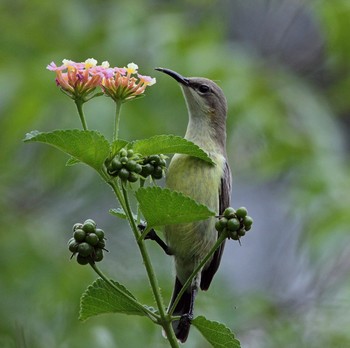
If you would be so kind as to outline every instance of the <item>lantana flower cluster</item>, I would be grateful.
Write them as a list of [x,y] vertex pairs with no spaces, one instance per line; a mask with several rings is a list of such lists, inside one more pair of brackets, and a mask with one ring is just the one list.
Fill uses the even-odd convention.
[[[86,102],[92,98],[104,94],[110,97],[117,102],[124,102],[133,99],[142,95],[147,87],[156,83],[156,79],[149,76],[145,76],[138,73],[138,66],[134,63],[130,63],[125,67],[121,68],[117,67],[110,67],[109,61],[104,61],[99,66],[97,60],[90,58],[83,62],[75,62],[71,60],[64,59],[61,66],[57,66],[53,61],[47,67],[48,70],[56,72],[56,84],[60,87],[63,92],[76,101]],[[98,87],[102,88],[102,92],[95,92]]]

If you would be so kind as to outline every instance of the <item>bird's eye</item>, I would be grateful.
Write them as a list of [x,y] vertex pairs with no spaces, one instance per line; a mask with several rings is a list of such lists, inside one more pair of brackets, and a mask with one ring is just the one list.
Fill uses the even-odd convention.
[[198,87],[198,91],[201,93],[205,93],[209,92],[210,88],[208,85],[204,84],[203,84]]

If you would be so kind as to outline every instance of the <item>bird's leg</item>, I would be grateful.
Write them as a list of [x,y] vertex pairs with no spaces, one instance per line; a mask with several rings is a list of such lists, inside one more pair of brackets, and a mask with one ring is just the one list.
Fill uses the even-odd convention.
[[[167,255],[172,255],[172,253],[170,249],[166,243],[157,235],[156,231],[152,228],[145,237],[145,239],[149,239],[155,241],[164,251]],[[139,223],[138,227],[140,230],[140,231],[144,231],[146,227],[147,226],[143,223]]]
[[183,343],[187,338],[187,337],[194,314],[194,306],[195,298],[197,294],[198,290],[198,286],[196,285],[192,285],[191,288],[191,297],[189,309],[188,313],[183,314],[180,319],[177,328],[178,332],[183,332],[186,337],[178,337]]

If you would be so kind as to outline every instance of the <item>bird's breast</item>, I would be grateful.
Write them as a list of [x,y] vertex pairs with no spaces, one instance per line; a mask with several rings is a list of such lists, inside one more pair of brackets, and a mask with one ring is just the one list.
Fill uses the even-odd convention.
[[[217,213],[219,209],[219,192],[225,158],[221,155],[217,155],[211,156],[216,165],[213,165],[202,160],[186,155],[175,155],[172,160],[169,166],[166,178],[166,186],[172,190],[181,192],[189,196],[198,202],[205,205],[210,209]],[[182,269],[186,264],[191,268],[206,255],[217,239],[217,234],[215,230],[215,217],[204,220],[182,224],[171,225],[165,226],[165,235],[167,242],[174,254],[176,263]],[[190,268],[187,273],[192,273]]]

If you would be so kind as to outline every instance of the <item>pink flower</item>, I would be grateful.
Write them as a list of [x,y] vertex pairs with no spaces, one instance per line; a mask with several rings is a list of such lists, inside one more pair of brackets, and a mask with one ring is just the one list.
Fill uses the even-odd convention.
[[114,100],[123,102],[128,101],[142,95],[148,85],[150,86],[157,81],[147,76],[143,76],[137,73],[139,67],[134,63],[129,63],[126,67],[122,68],[114,67],[114,75],[105,76],[101,83],[103,92]]
[[116,101],[125,101],[133,99],[143,94],[147,86],[151,86],[156,82],[155,78],[138,74],[138,66],[134,63],[130,63],[124,68],[115,67],[111,68],[109,62],[105,61],[100,65],[97,65],[97,60],[90,58],[83,62],[78,63],[71,60],[64,59],[61,66],[57,66],[53,61],[47,67],[47,69],[56,73],[56,84],[60,87],[63,92],[75,100],[79,100],[84,102],[103,93],[98,93],[92,94],[96,88],[100,86],[104,94]]
[[77,63],[73,61],[64,59],[61,66],[58,67],[53,61],[47,67],[48,70],[56,72],[56,84],[60,87],[63,92],[73,99],[85,102],[95,96],[97,96],[92,94],[102,81],[103,75],[99,74],[94,71],[96,67],[97,61],[92,58],[85,60],[85,62]]

